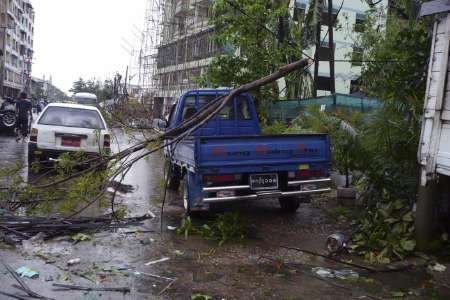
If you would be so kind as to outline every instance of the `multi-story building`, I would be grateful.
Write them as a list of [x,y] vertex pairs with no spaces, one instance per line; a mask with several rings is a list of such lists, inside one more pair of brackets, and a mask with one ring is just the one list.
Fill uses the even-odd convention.
[[45,77],[41,79],[35,77],[31,77],[29,91],[29,96],[33,101],[37,101],[41,99],[45,99],[49,102],[63,102],[68,98],[66,94],[52,83],[52,79],[46,80]]
[[34,20],[35,18],[35,12],[30,0],[0,0],[0,92],[0,96],[16,97],[20,91],[28,91],[30,86],[33,52]]
[[215,44],[211,38],[215,29],[208,23],[211,1],[209,0],[165,0],[161,42],[158,48],[156,63],[157,63],[156,70],[157,89],[156,96],[160,101],[164,99],[165,106],[169,105],[176,98],[185,91],[197,87],[196,78],[200,76],[206,69],[212,59],[219,51]]
[[[359,91],[359,78],[361,74],[361,68],[363,61],[363,50],[357,46],[358,35],[364,30],[364,21],[366,16],[366,12],[370,9],[369,0],[365,1],[357,0],[333,0],[332,20],[338,18],[334,25],[333,30],[335,69],[335,89],[336,93],[349,94]],[[324,5],[321,17],[321,46],[319,50],[318,91],[318,96],[330,94],[330,66],[329,62],[330,52],[328,37],[328,8]],[[292,14],[305,14],[309,8],[310,0],[291,0]],[[385,22],[385,14],[383,9],[376,22],[382,27]],[[381,2],[377,2],[376,7],[380,7],[387,8],[388,0],[381,0]],[[315,46],[304,51],[314,58],[316,47]],[[314,66],[310,70],[311,74],[314,74]]]
[[[158,48],[156,74],[157,85],[156,100],[164,101],[166,107],[176,98],[186,90],[198,87],[195,79],[204,72],[214,56],[222,51],[214,44],[211,38],[214,33],[214,29],[208,22],[212,0],[165,0],[162,33],[162,41]],[[358,35],[363,29],[363,23],[366,13],[370,8],[366,2],[359,0],[334,0],[333,5],[333,17],[337,19],[334,29],[335,81],[335,89],[337,93],[349,94],[358,90],[358,79],[361,73],[362,50],[355,46]],[[318,76],[318,95],[326,95],[330,93],[329,57],[330,53],[327,35],[328,27],[328,10],[324,5],[321,21],[321,37],[322,45],[319,50],[319,58],[320,62]],[[290,0],[290,13],[294,16],[307,13],[310,0]],[[315,47],[311,47],[305,51],[313,58],[315,51]],[[387,0],[383,0],[376,5],[387,7]],[[314,75],[314,68],[310,68],[310,72]]]

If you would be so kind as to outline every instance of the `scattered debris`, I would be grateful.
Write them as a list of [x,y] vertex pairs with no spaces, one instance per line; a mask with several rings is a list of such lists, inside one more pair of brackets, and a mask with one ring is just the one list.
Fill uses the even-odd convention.
[[82,233],[78,233],[74,235],[73,234],[70,239],[75,242],[87,241],[91,240],[91,236],[90,236]]
[[[66,219],[53,217],[40,217],[18,216],[11,215],[3,216],[0,220],[0,234],[3,233],[10,236],[9,241],[14,241],[15,243],[30,239],[34,234],[43,233],[44,239],[48,239],[54,237],[62,235],[72,235],[87,230],[114,229],[134,225],[134,226],[141,225],[141,221],[152,218],[149,214],[132,218],[126,218],[116,221],[111,215],[107,215],[93,218],[86,217],[82,217],[71,219]],[[84,235],[76,237],[79,238],[86,238]]]
[[[14,285],[12,286],[26,293],[32,298],[34,298],[46,300],[54,300],[54,299],[43,296],[36,293],[31,290],[28,286],[14,271],[11,267],[2,260],[0,260],[0,261],[4,266],[7,270],[19,284],[20,285]],[[27,299],[30,297],[18,296],[15,298],[20,299]],[[1,293],[5,295],[4,291]]]
[[39,277],[39,273],[35,271],[28,267],[23,266],[19,268],[16,271],[17,274],[21,276],[20,277],[34,278],[38,278]]
[[432,266],[428,266],[429,269],[433,271],[440,272],[444,272],[446,270],[446,266],[439,263],[436,263]]
[[191,300],[211,300],[212,298],[211,296],[202,294],[193,294],[195,295],[191,295]]
[[67,265],[69,265],[69,266],[77,264],[81,262],[81,259],[80,258],[76,258],[74,259],[69,259],[71,260],[67,261]]
[[174,284],[177,279],[173,279],[168,285],[159,292],[158,296],[160,296]]
[[147,266],[155,264],[166,261],[170,260],[170,258],[168,257],[164,257],[162,258],[157,260],[151,261],[145,264],[145,266]]
[[153,212],[149,210],[147,213],[149,215],[153,218],[157,217],[156,216]]
[[172,278],[171,278],[159,275],[153,274],[137,271],[136,270],[133,274],[137,276],[143,275],[146,276],[160,279],[172,281],[176,279]]
[[57,278],[58,282],[59,281],[65,282],[71,280],[71,278],[70,274],[66,272],[67,273],[61,274],[59,274]]
[[134,191],[134,187],[132,185],[124,184],[120,182],[116,181],[111,181],[109,185],[112,189],[111,188],[112,192],[117,191],[117,192],[125,194],[130,193]]
[[341,251],[342,250],[347,248],[347,242],[343,233],[335,233],[330,235],[329,235],[326,240],[326,247],[330,254],[331,253],[337,253]]
[[293,247],[288,246],[280,245],[280,248],[289,249],[289,250],[293,250],[320,257],[336,262],[353,267],[367,271],[371,273],[379,272],[384,271],[384,272],[393,271],[400,271],[396,269],[394,270],[379,270],[372,268],[353,263],[345,261],[335,258],[331,256],[324,255],[310,250]]
[[60,284],[54,283],[53,286],[59,288],[53,290],[58,291],[74,290],[93,291],[106,291],[115,292],[128,293],[130,292],[130,288],[126,287],[116,287],[112,288],[106,287],[85,287],[81,286],[73,285]]
[[335,270],[327,268],[319,267],[315,267],[317,268],[312,268],[312,272],[319,276],[319,277],[326,278],[336,278],[344,280],[353,279],[358,279],[360,275],[356,272],[350,269]]

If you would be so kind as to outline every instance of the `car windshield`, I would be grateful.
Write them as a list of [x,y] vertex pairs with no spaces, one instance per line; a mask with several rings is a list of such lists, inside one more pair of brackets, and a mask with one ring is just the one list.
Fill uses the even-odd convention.
[[44,125],[63,126],[68,127],[72,127],[92,129],[105,129],[105,126],[98,112],[94,110],[83,109],[79,108],[63,107],[49,107],[41,118],[38,124]]

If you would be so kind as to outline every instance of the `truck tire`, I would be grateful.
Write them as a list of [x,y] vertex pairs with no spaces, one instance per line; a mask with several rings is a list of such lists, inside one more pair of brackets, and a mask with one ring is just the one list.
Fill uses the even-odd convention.
[[419,188],[418,197],[416,205],[415,222],[415,235],[417,243],[418,250],[429,250],[428,246],[430,242],[433,238],[433,234],[436,228],[436,204],[439,200],[438,187],[438,183],[435,181],[433,181],[428,183],[427,187],[421,186]]
[[35,155],[29,151],[28,154],[28,168],[31,168],[33,163],[35,162]]
[[165,170],[165,177],[166,185],[169,190],[176,191],[179,189],[180,185],[180,173],[177,169],[177,167],[173,167],[171,163],[166,163]]
[[293,213],[295,213],[299,207],[300,205],[301,199],[297,197],[289,197],[287,198],[280,198],[279,201],[281,208],[284,212]]

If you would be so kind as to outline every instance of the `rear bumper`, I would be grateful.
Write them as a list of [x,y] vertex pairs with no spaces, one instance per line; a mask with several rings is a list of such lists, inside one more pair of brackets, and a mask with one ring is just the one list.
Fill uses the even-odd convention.
[[[57,161],[59,158],[59,156],[65,153],[69,153],[72,151],[65,151],[50,149],[44,149],[38,148],[37,144],[29,141],[28,146],[28,153],[39,159],[39,161]],[[102,156],[98,153],[94,152],[90,152],[85,154],[90,158],[99,158]]]
[[[258,199],[292,197],[298,197],[306,195],[326,193],[330,192],[331,178],[325,178],[323,179],[288,181],[288,187],[299,187],[299,190],[279,191],[281,190],[252,191],[249,185],[230,186],[210,187],[206,187],[201,190],[205,193],[216,193],[224,191],[235,192],[241,191],[250,193],[242,195],[219,197],[208,197],[203,199],[204,203],[232,202],[236,201],[253,200]],[[312,189],[302,189],[303,186],[320,185],[326,185],[319,188],[316,186]]]

